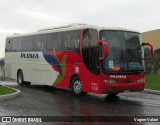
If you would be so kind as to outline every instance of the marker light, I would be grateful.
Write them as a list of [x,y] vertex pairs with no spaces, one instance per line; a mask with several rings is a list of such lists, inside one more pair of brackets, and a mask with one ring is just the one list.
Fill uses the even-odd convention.
[[113,67],[112,70],[114,71],[118,71],[122,69],[119,67]]

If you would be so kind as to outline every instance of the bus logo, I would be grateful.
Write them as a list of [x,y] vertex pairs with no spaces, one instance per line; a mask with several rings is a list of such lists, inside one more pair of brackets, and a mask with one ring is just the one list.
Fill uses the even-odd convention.
[[59,73],[59,74],[55,82],[54,83],[54,84],[58,84],[59,83],[64,79],[66,72],[66,63],[67,55],[64,55],[61,61],[59,60],[55,51],[54,50],[52,54],[48,53],[42,46],[41,51],[42,49],[42,53],[45,59],[48,63],[49,64],[51,65],[53,69]]
[[34,59],[38,59],[39,57],[38,53],[21,53],[21,58]]
[[126,77],[126,75],[110,75],[110,78],[120,78],[125,79]]

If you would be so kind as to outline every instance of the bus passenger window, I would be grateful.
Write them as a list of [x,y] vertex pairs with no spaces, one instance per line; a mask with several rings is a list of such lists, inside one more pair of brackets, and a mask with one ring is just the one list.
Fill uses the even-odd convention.
[[90,43],[90,34],[88,29],[86,29],[85,31],[84,29],[83,36],[83,47],[88,47]]

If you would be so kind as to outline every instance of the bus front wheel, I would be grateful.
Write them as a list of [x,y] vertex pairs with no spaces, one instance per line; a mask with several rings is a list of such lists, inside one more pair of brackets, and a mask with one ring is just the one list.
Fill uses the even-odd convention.
[[71,82],[71,89],[74,94],[78,96],[83,96],[87,94],[87,93],[82,91],[82,83],[79,77],[77,76],[73,78]]
[[118,93],[109,93],[108,96],[111,97],[115,97]]

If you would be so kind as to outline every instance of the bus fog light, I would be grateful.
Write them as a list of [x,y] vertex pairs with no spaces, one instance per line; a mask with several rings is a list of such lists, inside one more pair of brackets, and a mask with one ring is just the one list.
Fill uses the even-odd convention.
[[137,80],[139,81],[137,82],[145,82],[145,78],[141,78]]

